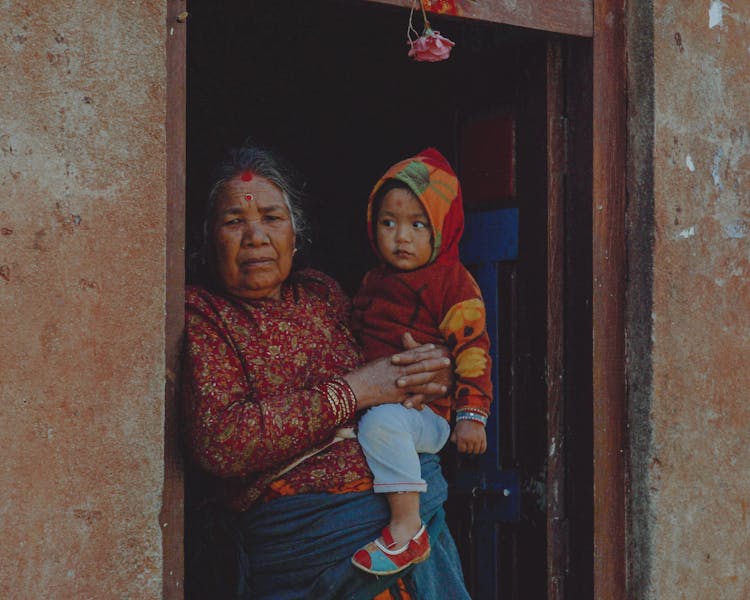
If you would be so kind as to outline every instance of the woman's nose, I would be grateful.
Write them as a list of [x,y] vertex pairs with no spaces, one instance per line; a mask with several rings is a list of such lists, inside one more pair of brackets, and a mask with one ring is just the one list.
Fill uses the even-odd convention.
[[243,232],[243,244],[253,246],[262,245],[268,242],[269,240],[267,233],[265,229],[260,221],[248,221]]

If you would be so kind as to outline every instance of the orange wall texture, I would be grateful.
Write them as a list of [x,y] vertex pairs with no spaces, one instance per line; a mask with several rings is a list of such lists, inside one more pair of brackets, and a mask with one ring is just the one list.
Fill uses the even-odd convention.
[[0,58],[3,88],[0,100],[0,298],[2,320],[0,338],[0,598],[156,598],[162,595],[162,526],[159,521],[163,487],[165,244],[166,218],[165,99],[165,3],[155,1],[15,0],[2,3]]
[[[634,589],[636,598],[750,598],[750,443],[750,367],[750,112],[750,5],[746,2],[677,2],[658,0],[653,3],[653,226],[652,290],[649,296],[633,294],[630,301],[651,304],[643,319],[649,319],[650,335],[645,337],[643,323],[630,322],[635,334],[629,348],[639,373],[631,374],[629,396],[635,407],[630,423],[633,434],[634,542],[636,548]],[[633,266],[643,259],[637,240],[645,237],[635,221],[630,229]],[[649,110],[647,99],[631,93],[631,116],[637,121],[639,109]],[[644,179],[632,178],[631,201],[638,205]],[[639,132],[631,131],[636,159],[649,158],[638,154]],[[650,365],[640,361],[639,352],[651,345]],[[639,165],[631,165],[631,172],[639,173]]]

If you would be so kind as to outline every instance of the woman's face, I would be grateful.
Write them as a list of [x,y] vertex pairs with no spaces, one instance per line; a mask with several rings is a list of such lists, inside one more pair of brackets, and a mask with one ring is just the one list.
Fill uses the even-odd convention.
[[288,207],[279,188],[266,178],[245,172],[243,177],[237,176],[226,183],[217,201],[213,218],[213,235],[217,273],[226,290],[233,295],[246,299],[279,299],[281,295],[281,286],[290,274],[294,249],[295,235]]

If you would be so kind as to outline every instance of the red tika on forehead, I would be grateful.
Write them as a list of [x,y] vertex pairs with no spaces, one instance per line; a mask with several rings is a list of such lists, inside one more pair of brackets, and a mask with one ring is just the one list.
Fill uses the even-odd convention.
[[255,175],[249,170],[244,170],[240,175],[241,180],[244,181],[250,181],[253,179],[253,175]]

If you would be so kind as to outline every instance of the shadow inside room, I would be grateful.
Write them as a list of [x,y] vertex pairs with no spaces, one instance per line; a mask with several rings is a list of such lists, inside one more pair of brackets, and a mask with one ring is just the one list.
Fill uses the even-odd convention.
[[[225,0],[219,3],[191,2],[188,41],[187,209],[188,255],[199,247],[204,206],[212,168],[232,148],[251,138],[280,152],[300,171],[307,184],[307,213],[312,223],[313,240],[307,258],[310,264],[331,274],[351,293],[373,261],[366,234],[365,209],[370,189],[390,165],[431,145],[439,149],[461,174],[457,154],[457,129],[463,118],[510,103],[517,90],[513,82],[519,60],[523,60],[523,47],[518,42],[534,35],[528,31],[430,16],[433,27],[457,43],[449,60],[441,63],[416,63],[407,57],[406,31],[409,14],[407,9],[361,2],[324,2]],[[422,19],[415,13],[415,25]]]

